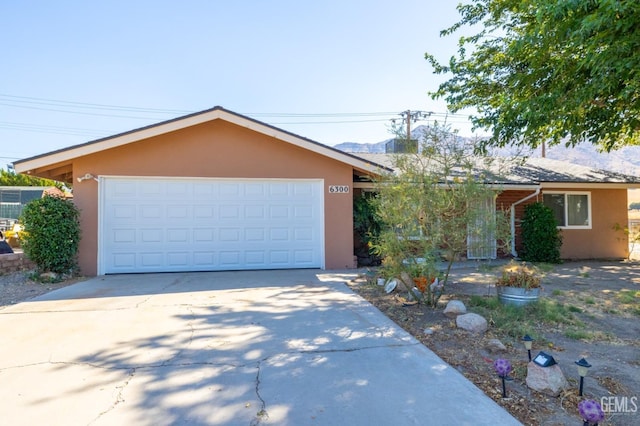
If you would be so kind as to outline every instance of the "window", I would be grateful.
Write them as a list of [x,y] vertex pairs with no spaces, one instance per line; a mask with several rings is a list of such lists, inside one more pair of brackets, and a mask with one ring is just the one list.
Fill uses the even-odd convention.
[[591,229],[591,206],[590,193],[586,192],[545,192],[543,195],[543,203],[552,209],[556,218],[559,227],[564,228],[587,229]]

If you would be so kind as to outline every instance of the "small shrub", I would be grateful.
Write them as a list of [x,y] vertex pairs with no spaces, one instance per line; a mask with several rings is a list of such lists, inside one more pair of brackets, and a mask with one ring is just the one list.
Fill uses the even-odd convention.
[[60,197],[52,196],[45,196],[42,198],[33,200],[24,207],[20,220],[24,227],[24,231],[22,243],[25,255],[36,264],[39,272],[53,272],[57,274],[73,274],[77,268],[77,254],[80,235],[79,218],[79,212],[76,206],[70,201]]
[[557,223],[553,211],[542,203],[536,202],[526,206],[521,224],[522,238],[523,242],[522,259],[531,262],[537,262],[560,263],[560,248],[562,244],[562,235],[557,227]]

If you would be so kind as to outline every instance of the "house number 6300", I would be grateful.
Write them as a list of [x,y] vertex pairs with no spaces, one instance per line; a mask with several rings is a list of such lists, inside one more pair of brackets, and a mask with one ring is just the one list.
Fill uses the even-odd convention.
[[329,193],[349,193],[350,189],[351,188],[347,185],[329,185]]

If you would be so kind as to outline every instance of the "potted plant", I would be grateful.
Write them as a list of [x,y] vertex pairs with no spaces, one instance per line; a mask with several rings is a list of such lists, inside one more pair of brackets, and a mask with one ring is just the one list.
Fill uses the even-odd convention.
[[502,303],[517,306],[522,306],[538,300],[542,288],[541,283],[541,276],[538,270],[531,264],[511,262],[503,268],[501,274],[497,279],[495,283],[499,299]]

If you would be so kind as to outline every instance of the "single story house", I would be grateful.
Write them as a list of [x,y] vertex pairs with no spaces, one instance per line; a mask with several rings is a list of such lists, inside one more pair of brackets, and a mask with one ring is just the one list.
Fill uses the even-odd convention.
[[[371,178],[392,170],[384,161],[347,153],[222,108],[215,108],[105,138],[16,161],[14,167],[17,172],[73,184],[74,201],[80,211],[81,240],[79,250],[79,265],[84,275],[125,273],[306,268],[354,268],[353,198],[371,186]],[[517,219],[526,203],[547,197],[568,206],[564,237],[563,258],[624,258],[629,251],[626,236],[611,229],[616,223],[627,225],[627,188],[640,186],[639,180],[584,168],[548,163],[542,165],[534,163],[514,171],[513,182],[503,182],[503,190],[495,204],[512,208]],[[573,221],[574,194],[589,206],[586,221],[576,225]]]
[[354,268],[353,243],[353,181],[379,173],[380,167],[361,158],[230,111],[218,106],[214,108],[124,133],[17,161],[13,164],[17,172],[73,184],[74,201],[80,211],[81,240],[79,244],[79,266],[85,276],[120,273],[305,268]]

